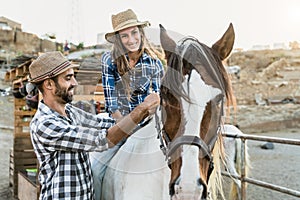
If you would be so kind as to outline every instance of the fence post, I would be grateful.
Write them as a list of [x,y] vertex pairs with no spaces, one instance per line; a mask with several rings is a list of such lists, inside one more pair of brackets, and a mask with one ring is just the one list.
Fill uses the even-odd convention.
[[245,146],[246,140],[243,138],[241,138],[241,198],[242,200],[246,200],[246,186],[245,177],[247,176],[246,165],[247,165],[246,162],[246,144]]

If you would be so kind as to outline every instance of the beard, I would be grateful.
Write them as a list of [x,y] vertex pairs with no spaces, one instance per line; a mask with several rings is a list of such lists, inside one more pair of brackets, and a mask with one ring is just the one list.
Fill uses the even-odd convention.
[[60,98],[63,102],[64,103],[71,103],[73,99],[73,94],[70,94],[69,91],[75,87],[73,86],[71,86],[67,89],[62,88],[58,85],[60,84],[56,84],[56,89],[55,94],[57,97],[61,97]]

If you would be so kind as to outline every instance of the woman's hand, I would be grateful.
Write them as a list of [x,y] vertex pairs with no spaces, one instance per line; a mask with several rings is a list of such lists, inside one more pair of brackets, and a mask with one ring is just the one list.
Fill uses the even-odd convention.
[[113,118],[118,121],[122,119],[123,117],[123,116],[119,110],[117,110],[117,111],[111,114],[112,118]]
[[155,113],[157,107],[159,106],[160,102],[160,97],[158,93],[152,93],[148,95],[145,99],[143,103],[143,105],[144,103],[146,107],[147,105],[147,109],[150,116],[151,115]]

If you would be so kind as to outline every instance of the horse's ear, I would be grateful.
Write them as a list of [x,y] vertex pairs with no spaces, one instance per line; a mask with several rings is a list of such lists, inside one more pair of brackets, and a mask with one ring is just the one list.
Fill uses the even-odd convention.
[[222,38],[217,41],[212,47],[215,50],[219,53],[221,60],[223,60],[228,57],[233,48],[234,40],[235,40],[235,36],[234,29],[232,24],[231,22],[227,30],[222,37]]
[[174,40],[169,37],[165,28],[160,24],[159,23],[160,29],[160,41],[163,49],[165,53],[167,59],[169,58],[170,54],[175,52],[176,44]]

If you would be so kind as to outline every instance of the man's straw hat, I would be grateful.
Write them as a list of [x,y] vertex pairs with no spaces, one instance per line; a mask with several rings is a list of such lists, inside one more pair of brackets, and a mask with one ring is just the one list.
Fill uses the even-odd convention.
[[42,81],[46,79],[54,77],[66,71],[66,70],[75,66],[70,63],[66,57],[64,57],[62,53],[58,51],[53,51],[55,52],[48,52],[44,53],[35,60],[33,61],[29,67],[30,77],[30,82],[35,83],[41,82]]
[[134,26],[141,26],[143,27],[148,26],[151,24],[147,21],[142,22],[138,21],[136,14],[130,9],[126,10],[115,15],[112,15],[111,19],[112,19],[113,32],[106,33],[105,35],[105,39],[109,42],[114,43],[115,39],[116,32]]

